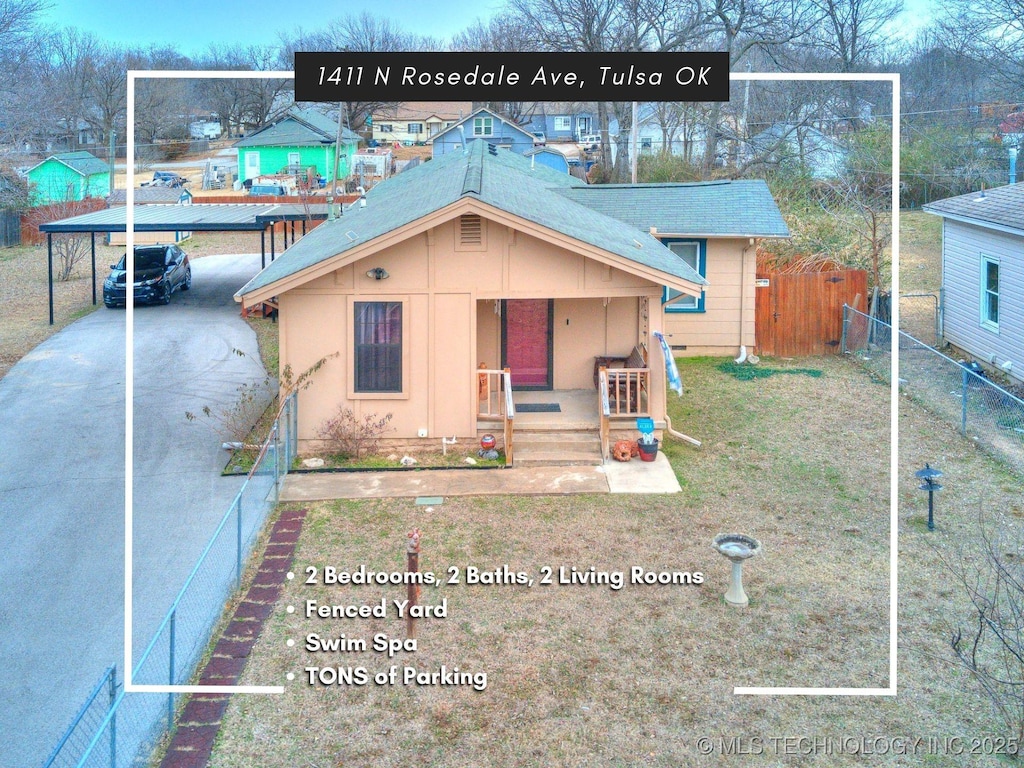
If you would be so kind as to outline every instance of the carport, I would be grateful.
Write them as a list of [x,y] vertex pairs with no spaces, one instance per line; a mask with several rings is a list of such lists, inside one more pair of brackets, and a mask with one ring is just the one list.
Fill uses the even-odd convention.
[[[274,225],[284,222],[284,249],[289,246],[289,228],[292,244],[297,240],[296,222],[301,222],[301,236],[306,234],[308,221],[327,219],[327,204],[249,204],[245,203],[223,204],[203,204],[185,205],[178,204],[134,206],[134,232],[157,232],[187,230],[211,232],[234,231],[251,231],[260,233],[262,267],[266,267],[267,243],[267,228],[270,230],[270,261],[275,259],[275,242]],[[47,237],[49,316],[50,325],[54,324],[53,265],[52,234],[91,234],[92,304],[97,305],[96,282],[96,233],[127,232],[127,206],[118,206],[57,221],[42,224],[38,227]]]

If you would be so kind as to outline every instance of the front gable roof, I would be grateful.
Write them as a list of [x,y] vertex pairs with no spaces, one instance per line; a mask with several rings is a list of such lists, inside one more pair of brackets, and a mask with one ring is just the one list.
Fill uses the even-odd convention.
[[[294,106],[279,120],[237,141],[234,146],[241,148],[267,146],[314,146],[335,144],[337,138],[338,126],[335,121],[312,109],[302,110]],[[354,144],[363,140],[358,135],[343,127],[342,132],[342,144]]]
[[486,108],[479,108],[466,117],[434,135],[431,139],[434,141],[450,132],[458,131],[459,127],[464,125],[475,118],[482,115],[489,116],[500,122],[504,125],[508,126],[519,132],[532,143],[534,136],[523,128],[517,125],[512,121]]
[[1024,184],[1014,184],[976,192],[974,192],[933,202],[922,206],[925,212],[979,226],[1008,232],[1012,234],[1024,235]]
[[79,151],[55,154],[26,171],[29,173],[52,160],[64,165],[80,175],[87,177],[109,172],[109,165],[87,151]]
[[[576,194],[587,187],[582,181],[479,140],[471,142],[465,151],[449,153],[401,173],[374,188],[367,195],[367,206],[353,208],[337,219],[317,227],[264,269],[235,295],[239,299],[248,295],[272,295],[280,287],[291,287],[299,274],[351,253],[367,255],[367,247],[392,235],[410,235],[418,222],[446,216],[453,218],[471,207],[475,211],[560,240],[572,242],[592,254],[655,280],[697,290],[707,281],[648,232],[650,225],[638,226],[593,205],[598,199]],[[647,185],[654,189],[674,186],[690,188],[695,185]]]

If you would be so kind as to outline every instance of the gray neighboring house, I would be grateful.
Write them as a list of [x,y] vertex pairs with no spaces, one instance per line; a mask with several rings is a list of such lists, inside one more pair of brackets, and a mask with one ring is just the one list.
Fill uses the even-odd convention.
[[923,210],[942,217],[942,235],[943,332],[945,341],[965,351],[981,362],[994,366],[1019,381],[1024,381],[1024,185],[1009,185],[937,201],[924,206]]

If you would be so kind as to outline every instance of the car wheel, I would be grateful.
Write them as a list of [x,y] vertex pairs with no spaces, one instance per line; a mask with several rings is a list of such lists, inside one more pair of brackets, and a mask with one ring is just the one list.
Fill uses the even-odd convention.
[[182,290],[186,291],[190,289],[192,284],[192,275],[191,270],[189,267],[186,271],[185,279],[182,285]]
[[166,305],[170,303],[172,294],[172,290],[169,281],[165,280],[164,285],[163,293],[160,299],[160,303]]

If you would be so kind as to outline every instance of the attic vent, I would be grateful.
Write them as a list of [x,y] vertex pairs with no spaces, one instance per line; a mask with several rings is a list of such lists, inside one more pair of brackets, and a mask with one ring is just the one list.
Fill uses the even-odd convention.
[[479,246],[483,244],[483,240],[482,221],[480,215],[470,214],[460,216],[460,245],[465,246]]

